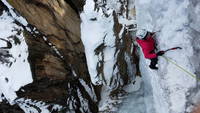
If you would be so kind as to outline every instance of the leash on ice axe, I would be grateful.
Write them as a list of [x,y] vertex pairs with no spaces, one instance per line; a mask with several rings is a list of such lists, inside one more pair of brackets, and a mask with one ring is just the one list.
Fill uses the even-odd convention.
[[[199,77],[195,74],[189,71],[183,67],[179,65],[174,61],[172,59],[165,56],[160,56],[162,57],[167,61],[173,64],[177,67],[182,71],[186,73],[188,74],[186,75],[189,75],[194,78],[198,81],[200,81],[200,78],[196,78]],[[171,48],[164,51],[165,52],[172,50],[183,49],[180,47],[173,47],[175,48]]]

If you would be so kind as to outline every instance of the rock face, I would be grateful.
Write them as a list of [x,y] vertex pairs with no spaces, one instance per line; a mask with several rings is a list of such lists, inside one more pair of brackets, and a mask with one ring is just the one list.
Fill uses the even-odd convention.
[[[48,104],[58,104],[62,106],[65,111],[72,111],[79,112],[83,111],[92,112],[98,112],[96,94],[94,88],[90,82],[89,74],[87,68],[84,52],[84,48],[80,38],[80,23],[79,12],[84,4],[84,1],[78,0],[68,1],[70,0],[19,0],[15,1],[11,0],[7,0],[22,16],[26,18],[31,25],[27,26],[34,32],[30,32],[24,29],[24,34],[29,50],[29,61],[31,66],[34,82],[22,88],[18,92],[18,96],[40,101],[46,102]],[[92,89],[90,94],[86,91],[86,87],[90,87]],[[34,28],[35,26],[40,33],[35,33]],[[82,98],[88,101],[80,100]],[[83,105],[89,106],[87,107],[82,107]],[[71,109],[68,105],[72,105]]]
[[[27,21],[31,24],[33,25],[41,32],[45,35],[49,42],[53,44],[58,50],[64,58],[62,59],[66,62],[73,67],[78,67],[78,69],[86,69],[86,67],[83,62],[82,64],[84,58],[80,58],[85,56],[84,55],[84,48],[81,42],[80,37],[80,19],[78,15],[74,9],[72,9],[70,5],[63,0],[54,1],[48,0],[21,0],[13,2],[11,1],[10,0],[10,4],[18,10],[22,16],[26,17]],[[84,76],[85,75],[83,71],[79,71],[75,69],[76,74]],[[43,59],[43,60],[52,59],[52,62],[53,61],[52,57],[48,56],[45,55]],[[49,70],[53,69],[54,68],[50,68]]]

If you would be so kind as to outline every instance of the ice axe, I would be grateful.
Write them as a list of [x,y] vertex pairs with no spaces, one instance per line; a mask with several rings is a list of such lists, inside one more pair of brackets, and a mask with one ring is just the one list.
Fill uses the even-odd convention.
[[165,52],[172,50],[183,49],[180,47],[172,47],[174,48],[170,48],[164,51]]

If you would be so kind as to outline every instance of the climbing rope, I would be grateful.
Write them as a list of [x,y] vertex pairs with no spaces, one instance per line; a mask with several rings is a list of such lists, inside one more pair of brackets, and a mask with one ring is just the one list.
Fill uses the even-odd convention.
[[169,58],[165,56],[161,56],[168,61],[169,62],[170,62],[176,66],[182,71],[186,72],[187,74],[199,81],[200,81],[200,78],[197,78],[197,75],[194,74],[188,71],[182,67],[180,66],[175,62]]

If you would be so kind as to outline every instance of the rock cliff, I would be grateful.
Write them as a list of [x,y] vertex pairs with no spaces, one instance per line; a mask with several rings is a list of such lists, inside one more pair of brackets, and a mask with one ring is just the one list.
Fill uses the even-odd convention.
[[[22,110],[31,112],[31,108],[37,112],[41,112],[43,107],[47,109],[51,112],[66,112],[73,113],[71,112],[82,113],[97,113],[99,110],[98,106],[100,99],[101,101],[102,88],[105,84],[97,86],[92,84],[87,65],[84,46],[81,37],[81,21],[80,14],[83,10],[84,3],[86,2],[83,0],[12,0],[6,0],[13,8],[10,9],[0,1],[0,15],[5,11],[10,14],[12,9],[17,15],[24,17],[29,24],[25,25],[16,19],[15,24],[23,28],[19,32],[23,35],[28,46],[28,54],[29,52],[28,60],[30,64],[33,80],[33,82],[21,88],[17,93],[18,98],[15,101],[15,105],[11,106],[5,102],[0,103],[0,111],[6,113],[8,108],[11,112],[15,111],[21,113]],[[116,38],[114,42],[116,50],[114,58],[116,58],[115,67],[119,68],[118,72],[112,74],[110,86],[112,85],[110,96],[116,95],[121,91],[123,86],[130,82],[129,77],[133,74],[130,66],[133,62],[128,62],[133,60],[131,56],[133,47],[130,34],[123,23],[119,23],[119,17],[121,16],[127,19],[132,10],[128,10],[128,6],[126,0],[117,3],[121,4],[121,9],[112,9],[114,10],[112,14],[113,18],[113,32]],[[110,10],[104,10],[103,6],[110,7],[105,5],[110,2],[100,1],[95,1],[96,3],[94,11],[101,9],[103,9],[105,18],[108,18],[107,12]],[[95,66],[99,75],[105,75],[104,72],[104,59]],[[104,43],[101,43],[95,50],[97,56],[104,54]],[[129,60],[127,62],[127,56]]]

